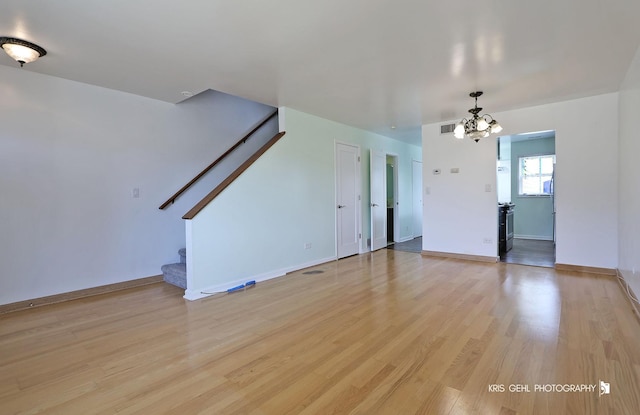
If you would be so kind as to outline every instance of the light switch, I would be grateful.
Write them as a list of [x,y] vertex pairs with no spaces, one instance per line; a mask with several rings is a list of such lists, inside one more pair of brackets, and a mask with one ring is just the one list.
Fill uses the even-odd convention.
[[485,192],[491,192],[492,190],[492,185],[490,184],[485,184]]
[[138,187],[132,189],[132,197],[135,198],[139,198],[140,196],[140,191]]
[[459,168],[455,167],[454,167],[450,169],[450,172],[453,173],[459,173]]

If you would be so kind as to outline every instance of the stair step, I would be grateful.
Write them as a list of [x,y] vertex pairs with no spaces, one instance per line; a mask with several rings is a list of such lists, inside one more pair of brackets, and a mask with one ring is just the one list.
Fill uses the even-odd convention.
[[162,266],[161,269],[163,276],[164,281],[168,283],[179,287],[186,290],[186,263],[175,263],[173,264],[167,264]]

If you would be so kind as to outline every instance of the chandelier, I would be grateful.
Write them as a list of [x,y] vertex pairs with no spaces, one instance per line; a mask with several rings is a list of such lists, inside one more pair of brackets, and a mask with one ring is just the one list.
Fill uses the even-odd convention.
[[492,133],[498,133],[502,131],[502,127],[491,115],[487,114],[481,116],[477,115],[482,111],[482,107],[477,107],[477,98],[483,94],[482,90],[470,93],[470,96],[475,99],[475,104],[474,108],[468,110],[473,116],[467,120],[463,118],[460,122],[457,123],[454,132],[454,136],[459,139],[463,139],[465,136],[470,138],[477,142],[482,138],[486,138]]

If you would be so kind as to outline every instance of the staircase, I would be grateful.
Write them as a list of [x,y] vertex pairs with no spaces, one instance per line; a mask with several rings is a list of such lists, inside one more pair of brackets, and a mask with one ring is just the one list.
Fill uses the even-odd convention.
[[[279,131],[279,124],[278,111],[275,107],[272,112],[258,123],[245,135],[220,156],[162,204],[159,209],[163,210],[174,204],[175,200],[183,194],[202,178],[211,172],[216,174],[218,179],[212,190],[181,218],[191,220],[257,160],[284,135],[285,131]],[[161,266],[164,281],[187,291],[186,253],[186,249],[179,249],[180,262]],[[251,144],[245,144],[249,140]]]
[[180,263],[167,264],[162,266],[161,269],[163,276],[164,281],[170,284],[174,285],[183,289],[186,289],[186,250],[187,249],[183,248],[178,251],[180,258]]

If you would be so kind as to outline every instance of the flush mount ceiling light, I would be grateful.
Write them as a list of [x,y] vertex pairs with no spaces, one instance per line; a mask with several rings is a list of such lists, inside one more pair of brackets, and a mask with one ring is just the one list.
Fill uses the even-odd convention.
[[454,136],[459,139],[463,139],[465,136],[470,138],[477,142],[482,138],[488,137],[492,133],[498,133],[502,131],[502,127],[491,115],[487,114],[481,116],[477,115],[482,111],[482,107],[477,107],[477,98],[483,94],[482,90],[470,93],[470,96],[475,99],[475,104],[474,108],[468,110],[473,116],[468,120],[463,118],[460,122],[457,123],[454,132]]
[[0,37],[0,45],[8,55],[18,62],[22,68],[25,63],[29,63],[34,61],[40,57],[46,55],[47,52],[41,47],[30,42],[16,38],[6,37]]

